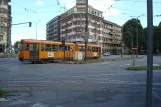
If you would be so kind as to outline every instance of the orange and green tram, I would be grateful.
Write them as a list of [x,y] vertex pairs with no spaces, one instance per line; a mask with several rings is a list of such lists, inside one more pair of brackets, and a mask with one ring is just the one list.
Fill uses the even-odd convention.
[[[66,42],[64,47],[62,44],[62,42],[50,41],[42,40],[38,40],[22,39],[20,42],[19,60],[20,61],[40,62],[48,62],[60,59],[73,60],[83,60],[85,55],[85,45],[83,44],[67,43]],[[92,44],[88,44],[87,57],[88,58],[98,58],[100,57],[100,53],[101,47],[98,45]]]

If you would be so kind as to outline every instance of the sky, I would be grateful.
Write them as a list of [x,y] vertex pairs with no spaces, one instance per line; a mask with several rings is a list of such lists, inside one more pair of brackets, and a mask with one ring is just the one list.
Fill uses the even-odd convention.
[[[27,22],[32,22],[32,28],[31,26],[30,28],[28,24],[14,25],[12,27],[11,35],[12,43],[13,44],[15,44],[13,43],[22,39],[36,39],[36,22],[37,24],[37,39],[40,40],[45,40],[46,38],[46,23],[53,18],[65,12],[74,6],[76,2],[76,0],[11,0],[10,6],[11,4],[12,8],[12,24],[24,23]],[[143,27],[147,27],[147,7],[146,0],[88,0],[89,5],[90,5],[97,9],[102,11],[104,19],[115,23],[121,26],[128,20],[140,16],[139,18]],[[153,0],[153,23],[156,27],[157,26],[161,20],[161,17],[157,17],[157,15],[161,15],[161,8],[160,10],[161,1],[159,0]]]

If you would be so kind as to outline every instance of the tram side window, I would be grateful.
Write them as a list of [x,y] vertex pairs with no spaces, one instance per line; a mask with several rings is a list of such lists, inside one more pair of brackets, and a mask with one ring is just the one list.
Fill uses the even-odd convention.
[[58,49],[58,45],[52,45],[52,51],[57,51]]
[[51,44],[45,44],[45,51],[51,51]]
[[95,47],[92,47],[92,52],[95,52]]
[[26,51],[29,50],[29,44],[25,43],[24,45],[23,43],[23,49],[21,49]]
[[65,46],[65,50],[70,50],[70,46]]
[[92,52],[90,51],[92,50],[91,47],[88,47],[88,51]]
[[59,45],[59,51],[65,50],[63,49],[65,48],[61,45]]
[[23,50],[23,44],[21,42],[20,46],[20,50]]
[[81,46],[79,47],[79,51],[81,51],[85,50],[85,47]]
[[44,51],[45,47],[44,44],[41,44],[41,51]]
[[95,48],[95,52],[99,52],[98,48]]

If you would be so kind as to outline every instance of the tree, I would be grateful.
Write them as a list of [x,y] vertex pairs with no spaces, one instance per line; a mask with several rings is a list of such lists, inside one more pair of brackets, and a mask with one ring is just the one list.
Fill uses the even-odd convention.
[[[153,37],[153,53],[155,54],[159,54],[157,53],[161,52],[161,21],[158,26],[153,26],[153,32],[154,30]],[[144,28],[144,34],[147,39],[147,28]],[[147,48],[147,44],[145,47]]]
[[129,49],[131,49],[132,45],[137,45],[137,34],[138,36],[138,49],[139,53],[140,51],[146,43],[146,39],[144,35],[144,31],[139,19],[131,19],[129,20],[124,24],[122,29],[123,31],[123,38],[125,46]]
[[158,52],[161,52],[161,21],[158,26],[154,26],[153,30],[154,28],[154,35],[153,40],[154,38],[153,43],[153,52],[156,54],[158,54]]
[[21,42],[17,41],[14,43],[14,48],[16,55],[18,53],[19,47],[19,43]]

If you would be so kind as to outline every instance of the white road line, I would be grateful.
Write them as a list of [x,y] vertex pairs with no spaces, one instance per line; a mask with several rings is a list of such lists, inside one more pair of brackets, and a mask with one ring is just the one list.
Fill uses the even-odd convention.
[[125,64],[123,65],[119,65],[121,66],[125,66],[130,65],[132,64]]
[[156,62],[161,62],[161,60],[157,60],[159,61],[153,61]]
[[153,88],[153,90],[161,91],[161,88]]
[[31,106],[32,107],[47,107],[49,106],[41,103],[37,103]]
[[157,99],[161,100],[161,99],[153,90],[152,92]]
[[[57,75],[58,76],[54,79],[67,78],[75,78],[84,79],[88,79],[90,77],[105,76],[117,75],[121,76],[119,75],[128,75],[139,74],[143,74],[147,72],[143,71],[141,72],[136,72],[122,73],[117,73],[113,74],[115,73],[111,74],[101,74],[89,75],[75,76],[63,76],[59,75],[61,76]],[[19,78],[21,79],[17,79],[9,80],[10,81],[21,81],[30,80],[31,78],[26,79],[28,78]],[[43,79],[41,77],[39,78],[34,79],[34,81],[40,81],[36,79]],[[155,73],[161,73],[161,71],[152,71]]]
[[[60,76],[60,78],[63,77],[74,77],[79,78],[90,77],[100,76],[104,76],[108,75],[106,76],[110,75],[108,76],[113,75],[129,75],[138,74],[142,74],[147,73],[145,71],[141,71],[139,72],[131,72],[117,73],[113,73],[109,74],[111,73],[102,74],[88,75],[74,76]],[[161,73],[161,71],[153,71],[153,73]],[[98,70],[98,72],[99,72],[99,71]]]
[[[103,84],[101,83],[106,83],[119,84],[123,84],[136,85],[146,85],[146,82],[139,82],[125,81],[91,81],[93,82]],[[161,83],[153,83],[153,86],[161,86]]]
[[[101,83],[99,84],[106,83],[119,84],[123,84],[138,85],[146,85],[146,82],[141,82],[127,81],[113,80],[103,81],[99,81],[95,80],[97,81],[89,81],[87,82]],[[60,81],[62,80],[58,81],[53,81],[55,80],[51,81],[8,81],[8,83],[46,83],[61,82],[65,82],[63,83],[67,82],[68,84],[68,82],[72,83],[81,82],[85,82],[80,80],[76,81],[78,80],[72,81],[62,81],[64,80]],[[161,86],[161,83],[153,83],[153,86]]]

